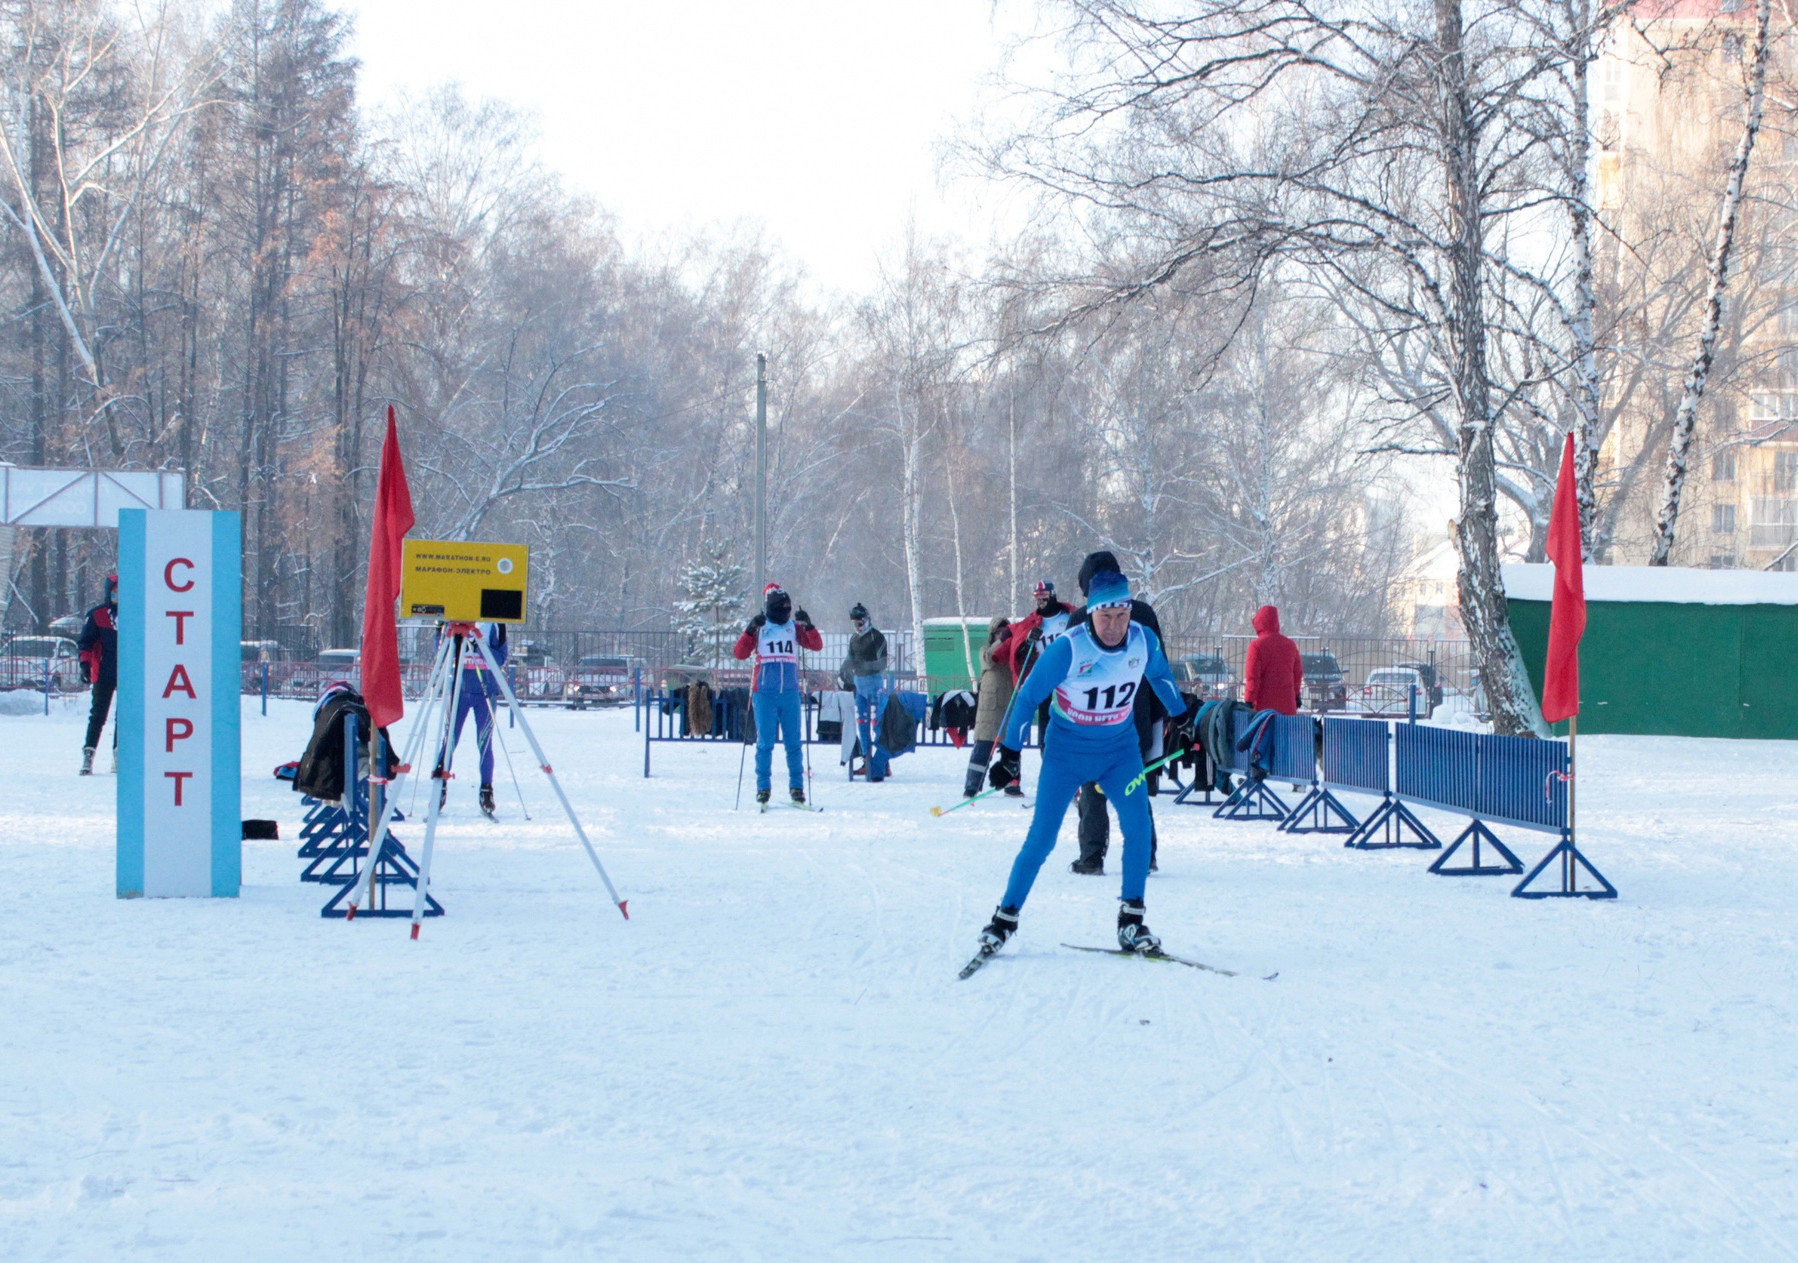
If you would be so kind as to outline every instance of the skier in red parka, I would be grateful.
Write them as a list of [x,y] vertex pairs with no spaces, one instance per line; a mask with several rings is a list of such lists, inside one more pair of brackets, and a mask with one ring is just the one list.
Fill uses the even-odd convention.
[[1251,620],[1258,637],[1250,645],[1246,653],[1244,701],[1255,710],[1270,709],[1288,717],[1298,712],[1303,684],[1303,662],[1295,642],[1280,632],[1278,609],[1271,605],[1263,605]]

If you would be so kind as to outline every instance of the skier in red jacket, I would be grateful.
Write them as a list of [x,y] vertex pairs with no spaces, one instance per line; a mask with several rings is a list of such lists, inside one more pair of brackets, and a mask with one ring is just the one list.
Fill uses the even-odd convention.
[[1297,713],[1303,685],[1303,662],[1295,642],[1280,632],[1278,609],[1271,605],[1263,605],[1251,620],[1258,637],[1248,647],[1245,662],[1245,702],[1255,710],[1270,709],[1288,717]]

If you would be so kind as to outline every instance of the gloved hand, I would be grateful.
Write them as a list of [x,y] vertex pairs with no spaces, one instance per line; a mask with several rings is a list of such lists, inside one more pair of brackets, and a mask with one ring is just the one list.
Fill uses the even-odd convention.
[[809,630],[813,629],[814,625],[810,619],[808,614],[803,608],[799,608],[795,612],[794,616],[797,626]]
[[1021,775],[1021,752],[1000,745],[997,749],[997,757],[990,767],[988,775],[989,784],[996,789],[1002,789],[1017,782]]
[[83,684],[90,684],[93,682],[91,678],[91,671],[89,663],[84,659],[79,662],[80,679]]
[[746,631],[751,634],[756,632],[767,623],[765,614],[759,613],[751,619],[747,625]]
[[1192,749],[1197,739],[1197,724],[1198,716],[1204,705],[1197,697],[1189,697],[1186,709],[1178,716],[1171,719],[1168,731],[1168,743],[1171,749]]

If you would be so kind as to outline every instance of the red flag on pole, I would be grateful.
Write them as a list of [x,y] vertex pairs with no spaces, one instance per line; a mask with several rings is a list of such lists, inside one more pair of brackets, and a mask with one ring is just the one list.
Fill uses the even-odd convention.
[[1569,432],[1565,442],[1547,539],[1547,553],[1555,572],[1542,701],[1543,718],[1552,724],[1576,715],[1579,710],[1579,643],[1586,625],[1586,606],[1583,587],[1583,552],[1574,464],[1574,436]]
[[386,727],[404,716],[404,702],[398,654],[395,605],[400,589],[403,538],[416,522],[398,440],[395,408],[389,404],[369,556],[364,619],[360,655],[362,690],[374,727]]

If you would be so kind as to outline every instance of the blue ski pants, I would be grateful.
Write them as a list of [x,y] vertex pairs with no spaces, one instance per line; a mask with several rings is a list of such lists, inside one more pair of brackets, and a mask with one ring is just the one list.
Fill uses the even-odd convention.
[[868,779],[872,781],[882,781],[888,773],[889,757],[879,744],[879,701],[884,692],[884,677],[880,675],[854,676],[858,737],[866,763]]
[[1089,734],[1056,721],[1051,725],[1038,778],[1032,823],[1013,866],[1002,904],[1021,909],[1045,860],[1052,851],[1068,809],[1083,783],[1098,783],[1117,812],[1123,837],[1121,898],[1139,901],[1144,895],[1151,853],[1151,822],[1145,784],[1129,785],[1142,773],[1144,765],[1134,724],[1119,725],[1117,733]]
[[[471,679],[472,673],[464,673],[450,744],[451,752],[458,746],[466,718],[471,714],[475,717],[475,735],[479,753],[481,784],[490,785],[494,781],[493,720],[492,709],[483,683],[479,678]],[[448,763],[448,757],[441,751],[438,760],[440,766]]]
[[752,695],[757,737],[755,763],[756,787],[758,791],[771,789],[772,754],[778,727],[784,743],[790,788],[804,788],[801,719],[801,695],[797,690],[757,691]]

